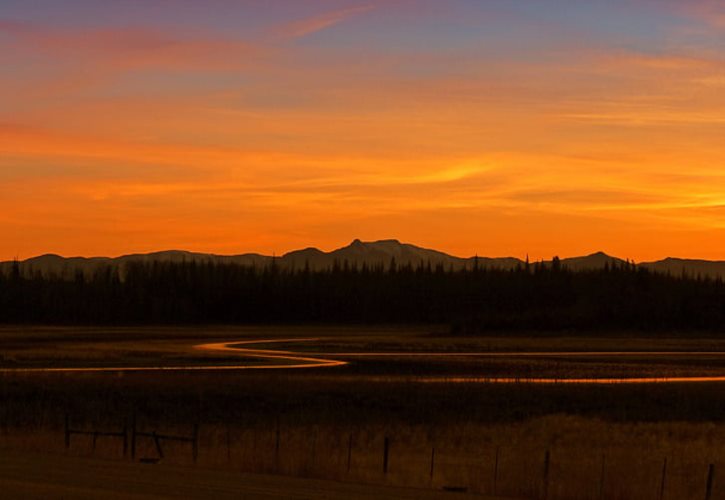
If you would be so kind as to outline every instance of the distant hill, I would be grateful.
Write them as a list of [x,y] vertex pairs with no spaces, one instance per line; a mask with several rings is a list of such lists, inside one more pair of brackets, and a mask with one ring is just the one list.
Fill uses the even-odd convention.
[[561,259],[561,266],[574,271],[578,271],[604,268],[607,264],[611,265],[619,265],[626,262],[622,259],[610,256],[602,252],[599,252],[586,256]]
[[699,275],[704,276],[725,278],[725,261],[714,261],[687,259],[673,258],[670,257],[659,261],[643,263],[639,264],[640,266],[657,272],[666,273],[676,276],[684,273],[691,276],[695,276]]
[[[44,275],[57,274],[67,277],[73,277],[77,272],[92,273],[101,267],[111,265],[124,269],[131,262],[207,262],[262,266],[274,263],[281,268],[318,270],[345,265],[361,267],[365,264],[369,267],[382,266],[387,268],[393,261],[398,266],[417,266],[421,264],[456,269],[474,266],[477,259],[480,267],[511,269],[524,263],[520,260],[510,257],[503,258],[461,258],[438,251],[400,242],[394,239],[366,242],[356,239],[347,246],[326,253],[316,248],[308,248],[289,252],[280,257],[267,256],[258,254],[220,255],[173,250],[144,254],[132,254],[115,258],[101,257],[86,258],[82,257],[65,258],[58,255],[49,254],[31,258],[20,262],[22,271],[26,276],[38,272]],[[0,270],[9,270],[13,263],[7,261],[0,263]]]
[[[257,254],[248,254],[227,256],[172,250],[145,254],[133,254],[115,258],[101,257],[72,257],[68,258],[53,254],[47,254],[21,261],[20,266],[24,275],[31,275],[37,273],[44,275],[54,274],[69,278],[75,276],[78,271],[87,274],[91,274],[101,267],[109,266],[117,266],[122,270],[131,262],[203,262],[234,263],[242,265],[264,265],[270,261],[271,257],[264,256]],[[10,270],[13,262],[0,262],[0,271]]]
[[[420,247],[393,239],[366,242],[356,239],[347,246],[328,252],[313,248],[308,248],[292,251],[280,257],[275,257],[252,253],[236,255],[221,255],[174,250],[142,254],[132,254],[115,258],[101,257],[65,257],[49,254],[31,258],[20,262],[21,271],[26,275],[40,273],[44,275],[55,274],[70,278],[78,272],[91,273],[103,266],[117,266],[122,270],[131,262],[201,262],[230,263],[252,266],[265,266],[274,263],[281,268],[319,270],[347,264],[351,266],[387,267],[394,261],[398,266],[419,265],[443,266],[447,269],[471,268],[475,265],[485,268],[512,269],[526,264],[522,260],[512,257],[495,258],[487,257],[457,257],[435,250]],[[725,261],[712,261],[669,258],[660,261],[637,264],[653,271],[678,275],[684,273],[693,276],[699,275],[725,278]],[[599,252],[590,255],[560,259],[562,267],[575,271],[600,269],[608,265],[625,263],[622,259]],[[0,270],[7,271],[12,267],[12,261],[0,262]],[[544,265],[551,265],[551,261],[544,261]]]

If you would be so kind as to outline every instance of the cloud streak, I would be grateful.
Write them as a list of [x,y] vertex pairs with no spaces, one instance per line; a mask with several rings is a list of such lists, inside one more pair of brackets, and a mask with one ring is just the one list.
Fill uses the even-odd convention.
[[295,39],[305,37],[332,27],[345,21],[373,10],[375,6],[371,4],[352,7],[324,13],[319,15],[297,21],[290,22],[274,30],[276,36],[283,39]]
[[156,30],[132,27],[76,30],[61,29],[50,26],[6,20],[0,20],[0,32],[15,38],[15,50],[25,51],[29,50],[49,56],[59,56],[77,61],[84,60],[118,69],[146,68],[224,68],[235,67],[259,54],[260,48],[244,41],[214,37],[183,36]]

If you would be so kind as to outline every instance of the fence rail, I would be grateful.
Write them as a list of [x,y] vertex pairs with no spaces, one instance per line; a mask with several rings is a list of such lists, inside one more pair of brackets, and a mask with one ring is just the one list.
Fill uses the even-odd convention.
[[98,437],[109,437],[122,439],[123,447],[123,456],[126,457],[128,450],[128,430],[125,421],[122,430],[118,431],[101,430],[95,429],[93,430],[77,429],[72,428],[70,424],[70,419],[68,415],[65,416],[64,437],[64,441],[66,449],[71,448],[71,439],[73,435],[77,435],[92,436],[92,448],[95,452]]
[[103,436],[122,439],[122,452],[124,457],[128,456],[129,442],[131,459],[135,460],[139,438],[148,438],[153,441],[159,460],[165,458],[162,442],[171,441],[191,444],[192,459],[195,464],[198,460],[199,436],[199,425],[194,423],[192,432],[190,436],[164,434],[155,430],[143,431],[138,430],[135,415],[132,419],[130,429],[125,420],[122,429],[118,431],[91,429],[77,429],[71,427],[69,415],[65,415],[64,444],[66,449],[71,449],[71,439],[73,435],[92,436],[92,451],[95,452],[98,438]]

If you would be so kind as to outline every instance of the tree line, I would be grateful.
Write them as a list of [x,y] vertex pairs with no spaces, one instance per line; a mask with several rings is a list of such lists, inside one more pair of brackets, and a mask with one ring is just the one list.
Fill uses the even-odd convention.
[[323,270],[281,268],[274,263],[261,267],[205,262],[132,262],[122,269],[116,266],[101,267],[90,273],[77,272],[73,280],[57,275],[25,272],[18,263],[0,274],[0,323],[131,325],[138,324],[232,324],[293,323],[365,324],[370,323],[447,324],[455,334],[468,335],[497,331],[548,330],[725,331],[725,286],[721,279],[656,273],[627,263],[608,265],[601,269],[575,272],[564,268],[555,260],[552,265],[528,264],[509,270],[473,266],[456,270],[430,264],[357,266],[344,262]]

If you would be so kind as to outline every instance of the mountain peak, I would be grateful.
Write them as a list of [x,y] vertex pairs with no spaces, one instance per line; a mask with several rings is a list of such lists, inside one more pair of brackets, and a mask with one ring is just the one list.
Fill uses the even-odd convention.
[[371,241],[363,241],[357,237],[346,247],[341,248],[340,250],[346,249],[366,250],[384,247],[399,247],[404,246],[399,240],[395,239],[387,239]]
[[604,257],[611,258],[611,256],[600,250],[589,255],[589,257]]

